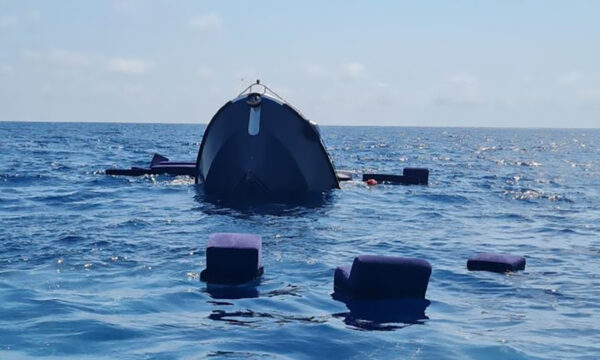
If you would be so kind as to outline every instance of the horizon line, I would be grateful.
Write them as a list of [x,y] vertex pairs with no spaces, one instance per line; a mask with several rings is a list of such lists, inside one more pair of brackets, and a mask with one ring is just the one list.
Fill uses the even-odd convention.
[[[317,124],[318,126],[337,127],[392,127],[415,128],[455,128],[478,129],[525,129],[564,130],[599,130],[600,127],[553,127],[541,126],[537,127],[527,126],[481,126],[435,125],[383,125],[349,124],[345,125],[335,124]],[[130,121],[126,122],[118,121],[59,121],[37,120],[33,121],[11,120],[0,120],[0,123],[30,123],[28,124],[43,123],[70,124],[115,124],[124,125],[128,124],[147,125],[202,125],[206,126],[209,123],[199,122],[146,122]]]

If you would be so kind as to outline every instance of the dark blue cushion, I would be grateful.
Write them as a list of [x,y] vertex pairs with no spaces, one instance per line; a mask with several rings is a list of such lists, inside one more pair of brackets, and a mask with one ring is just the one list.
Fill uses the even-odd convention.
[[223,284],[240,284],[251,280],[261,275],[263,271],[261,263],[261,236],[248,234],[222,233],[217,233],[210,236],[207,247],[206,254],[206,268],[201,274],[201,280],[209,282]]
[[467,264],[468,271],[487,271],[503,273],[510,271],[525,270],[526,261],[524,257],[520,256],[490,253],[481,253],[468,259]]
[[412,178],[416,179],[418,185],[428,185],[429,171],[429,169],[425,168],[404,168],[403,171],[403,176],[408,178]]
[[334,276],[334,290],[337,294],[353,299],[415,298],[424,299],[431,272],[431,266],[427,261],[419,259],[396,257],[363,255],[355,258],[351,268],[343,267],[337,267]]

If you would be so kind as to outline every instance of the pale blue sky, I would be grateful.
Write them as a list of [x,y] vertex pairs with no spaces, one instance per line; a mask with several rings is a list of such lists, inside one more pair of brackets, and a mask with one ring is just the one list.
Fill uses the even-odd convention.
[[115,1],[0,1],[0,121],[87,121],[207,123],[221,105],[258,76],[313,121],[329,125],[600,127],[600,1],[460,1],[168,1],[119,0]]

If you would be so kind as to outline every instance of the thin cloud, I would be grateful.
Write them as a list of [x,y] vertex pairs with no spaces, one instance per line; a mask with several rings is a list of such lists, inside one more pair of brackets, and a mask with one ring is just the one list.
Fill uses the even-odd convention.
[[310,77],[315,78],[320,78],[326,75],[327,73],[326,69],[322,66],[317,64],[307,64],[302,66],[302,69],[305,74]]
[[0,28],[9,28],[14,26],[18,24],[18,18],[15,16],[10,15],[6,15],[4,16],[0,16]]
[[220,16],[213,12],[214,13],[210,13],[201,15],[191,18],[189,23],[191,27],[204,31],[209,30],[214,30],[222,28],[223,24],[222,20]]
[[559,76],[558,81],[561,84],[566,85],[570,85],[575,83],[581,80],[583,76],[580,72],[576,71],[569,71]]
[[41,19],[41,15],[39,11],[31,11],[33,12],[29,13],[28,18],[30,21],[35,22],[39,21]]
[[91,67],[100,69],[105,67],[108,71],[129,74],[143,74],[149,71],[155,67],[154,63],[140,59],[117,57],[109,57],[101,54],[85,53],[61,49],[45,50],[28,50],[21,51],[21,58],[30,62],[73,68]]
[[600,106],[600,88],[586,88],[579,90],[576,94],[578,99],[583,102],[589,104],[594,104],[592,105]]
[[55,49],[50,52],[49,55],[51,59],[60,63],[70,66],[84,66],[89,63],[89,59],[87,55],[81,53],[63,50]]
[[214,70],[208,67],[202,66],[201,66],[196,69],[196,75],[201,78],[204,79],[209,79],[213,77],[214,75]]
[[108,71],[129,74],[143,74],[149,71],[155,67],[153,63],[137,59],[127,58],[113,58],[108,60],[107,67]]
[[342,65],[341,68],[341,72],[344,78],[354,80],[354,79],[358,79],[364,77],[366,74],[366,69],[364,65],[360,63],[356,62],[350,62],[352,63],[347,63]]
[[21,51],[21,57],[27,61],[42,62],[47,62],[70,67],[79,67],[87,65],[90,63],[90,56],[83,53],[59,49],[55,49],[47,51],[27,50]]
[[521,82],[525,84],[532,84],[534,81],[535,80],[533,76],[531,75],[525,75],[521,78]]
[[5,64],[4,64],[0,66],[0,74],[7,75],[9,75],[13,73],[14,72],[14,68],[12,66]]
[[445,76],[431,91],[431,98],[433,103],[441,105],[455,105],[476,104],[481,102],[481,95],[479,78],[471,74],[465,73],[456,73]]
[[5,28],[5,29],[10,28],[17,26],[30,24],[35,23],[39,21],[41,17],[40,13],[37,11],[33,11],[28,14],[12,15],[6,15],[0,16],[0,29]]
[[113,4],[113,9],[117,14],[126,15],[133,15],[137,13],[142,5],[139,1],[135,0],[116,0]]

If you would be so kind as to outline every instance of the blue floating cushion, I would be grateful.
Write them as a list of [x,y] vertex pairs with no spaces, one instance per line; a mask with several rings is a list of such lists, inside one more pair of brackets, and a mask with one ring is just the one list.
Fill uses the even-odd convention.
[[411,178],[416,178],[419,185],[428,185],[429,171],[429,169],[425,168],[404,168],[403,171],[403,176],[408,178],[413,177]]
[[415,298],[424,299],[431,273],[431,265],[426,261],[421,259],[381,256],[362,255],[355,258],[352,267],[337,267],[334,276],[334,291],[338,294],[353,299]]
[[468,271],[487,271],[503,273],[505,272],[512,271],[525,270],[526,260],[523,256],[506,255],[502,254],[488,253],[482,253],[468,259],[467,264]]
[[240,284],[251,280],[261,275],[263,271],[261,260],[261,236],[248,234],[224,233],[211,234],[207,245],[206,256],[206,269],[201,272],[201,280],[213,283],[226,284]]

